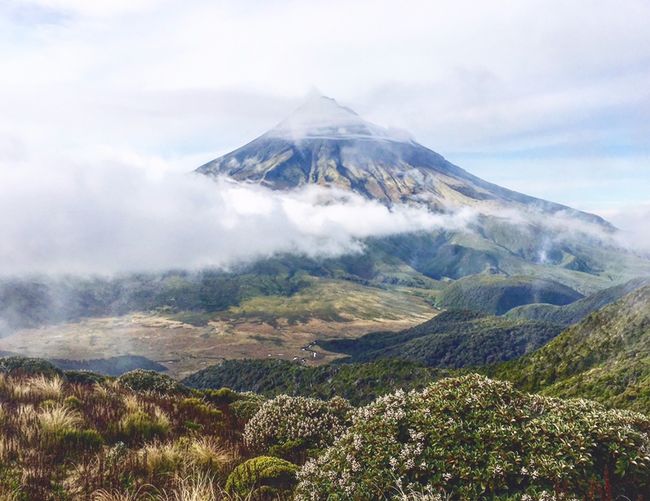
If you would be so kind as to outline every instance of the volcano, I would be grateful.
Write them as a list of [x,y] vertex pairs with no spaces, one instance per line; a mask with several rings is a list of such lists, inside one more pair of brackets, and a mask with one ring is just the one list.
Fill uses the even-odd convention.
[[597,216],[578,211],[565,206],[521,194],[485,181],[446,160],[443,156],[416,142],[408,132],[388,129],[366,121],[352,110],[325,96],[312,96],[282,122],[250,143],[200,167],[197,172],[212,176],[227,176],[239,181],[254,182],[273,189],[285,190],[298,188],[307,184],[315,184],[353,191],[367,198],[377,200],[389,206],[398,203],[423,204],[435,211],[454,211],[468,206],[491,213],[507,208],[534,210],[552,214],[560,212],[599,225],[607,226],[606,222]]
[[366,241],[366,253],[361,260],[373,265],[373,276],[399,283],[413,270],[435,280],[457,279],[471,275],[490,274],[550,278],[587,294],[648,272],[648,261],[616,247],[615,240],[616,229],[599,216],[513,191],[486,181],[449,162],[441,155],[417,142],[408,132],[377,126],[328,96],[313,95],[285,119],[261,136],[241,147],[198,168],[196,172],[213,177],[227,177],[240,182],[253,183],[275,190],[295,190],[310,184],[350,191],[390,207],[400,204],[416,205],[437,213],[456,213],[463,210],[475,216],[465,231],[446,230],[402,235]]

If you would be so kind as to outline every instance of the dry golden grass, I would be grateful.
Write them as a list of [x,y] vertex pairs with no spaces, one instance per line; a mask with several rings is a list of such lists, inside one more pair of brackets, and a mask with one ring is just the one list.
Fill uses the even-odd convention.
[[31,379],[30,382],[33,393],[42,399],[56,400],[61,397],[63,389],[63,380],[59,377],[46,378],[45,376],[41,375]]
[[91,496],[91,501],[141,501],[143,497],[141,492],[138,490],[134,492],[121,492],[117,490],[111,490],[101,489],[94,492]]
[[79,413],[61,404],[37,411],[37,416],[40,427],[44,434],[55,435],[67,430],[73,429],[83,423],[83,419]]
[[175,443],[152,443],[144,446],[137,453],[140,460],[145,466],[150,475],[154,475],[164,473],[176,472],[182,465],[184,458],[180,449]]
[[189,445],[187,451],[187,460],[195,468],[220,471],[226,466],[232,463],[237,459],[233,452],[225,447],[212,437],[201,437],[193,440]]
[[161,496],[159,501],[220,501],[230,499],[221,489],[216,486],[212,478],[206,473],[196,475],[192,475],[179,479],[177,487],[170,492]]
[[206,413],[203,406],[182,406],[184,394],[166,395],[150,392],[136,393],[126,387],[107,381],[97,384],[68,383],[63,377],[48,378],[40,376],[0,376],[0,501],[59,501],[63,499],[70,501],[205,501],[231,499],[221,491],[226,479],[239,457],[241,429],[224,429],[224,417],[229,411],[227,405],[213,408],[214,413]]
[[[183,377],[215,363],[220,359],[263,358],[291,359],[304,356],[303,347],[316,339],[332,337],[356,337],[374,331],[392,331],[404,329],[431,318],[437,311],[428,302],[412,291],[404,289],[387,290],[359,285],[348,281],[319,279],[310,287],[291,296],[271,296],[251,298],[228,310],[210,315],[205,325],[195,325],[170,318],[168,314],[139,312],[118,317],[92,318],[35,329],[24,329],[0,340],[0,349],[37,357],[80,359],[89,359],[123,355],[122,347],[128,344],[130,353],[159,361],[169,369],[169,373],[176,377]],[[332,353],[322,352],[320,357],[309,363],[324,363],[337,357]]]
[[138,397],[134,394],[127,394],[123,396],[123,402],[127,411],[132,413],[136,412],[141,411],[143,407],[141,402]]

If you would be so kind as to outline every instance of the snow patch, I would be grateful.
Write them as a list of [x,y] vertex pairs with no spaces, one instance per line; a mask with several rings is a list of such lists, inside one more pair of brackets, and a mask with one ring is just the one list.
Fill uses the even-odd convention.
[[332,98],[320,95],[310,97],[288,117],[268,132],[265,136],[276,137],[296,141],[307,139],[366,139],[403,142],[412,142],[413,139],[408,132],[393,128],[388,129],[371,123],[365,120],[352,110],[339,104]]

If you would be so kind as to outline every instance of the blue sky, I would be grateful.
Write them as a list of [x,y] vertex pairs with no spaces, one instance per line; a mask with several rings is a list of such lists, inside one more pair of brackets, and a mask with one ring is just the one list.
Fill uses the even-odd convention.
[[15,169],[37,161],[49,176],[54,168],[41,160],[51,154],[72,159],[116,157],[175,171],[188,170],[255,137],[288,114],[314,86],[372,121],[409,130],[417,140],[482,178],[527,193],[602,214],[624,224],[626,214],[634,214],[635,225],[650,208],[650,29],[650,3],[644,0],[601,1],[509,0],[496,3],[468,1],[313,1],[233,2],[149,0],[0,0],[0,169]]

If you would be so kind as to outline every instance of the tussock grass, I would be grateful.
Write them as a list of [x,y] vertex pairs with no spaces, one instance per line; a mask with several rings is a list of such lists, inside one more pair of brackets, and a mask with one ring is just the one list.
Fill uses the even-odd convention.
[[52,435],[56,435],[68,430],[75,428],[83,423],[82,417],[75,411],[63,405],[57,405],[50,408],[41,410],[36,414],[42,431],[46,434]]
[[206,474],[200,474],[198,475],[185,477],[180,479],[177,486],[172,492],[161,497],[161,501],[215,501],[225,499],[223,491],[218,487],[210,476]]
[[196,468],[212,471],[221,471],[226,467],[236,461],[237,455],[233,454],[233,451],[227,448],[212,437],[200,437],[191,441],[187,449],[187,458],[190,464]]
[[44,399],[57,400],[62,396],[63,390],[63,381],[59,376],[48,378],[42,375],[34,378],[30,381],[33,392],[41,398]]
[[[172,495],[180,499],[210,499],[213,490],[217,499],[224,499],[218,490],[239,455],[233,434],[242,432],[231,428],[224,433],[224,421],[229,414],[226,408],[221,409],[205,401],[197,393],[198,406],[183,405],[187,400],[187,389],[180,395],[142,390],[136,391],[111,381],[70,384],[62,375],[0,375],[0,500],[86,501],[91,500],[163,500]],[[192,481],[197,476],[204,480]]]

